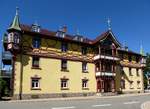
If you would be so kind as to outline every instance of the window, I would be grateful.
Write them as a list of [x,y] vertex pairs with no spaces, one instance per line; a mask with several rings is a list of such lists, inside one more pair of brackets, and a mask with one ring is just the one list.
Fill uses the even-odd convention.
[[9,33],[8,36],[8,43],[14,42],[13,34],[14,35],[13,33]]
[[31,83],[31,88],[34,89],[40,89],[40,78],[32,78],[31,81],[32,85]]
[[125,89],[125,80],[122,79],[121,82],[121,89]]
[[32,60],[32,67],[39,67],[39,57],[33,57]]
[[139,76],[139,69],[136,69],[136,75]]
[[86,55],[87,53],[87,47],[82,47],[82,55]]
[[82,72],[88,72],[87,62],[82,62]]
[[32,27],[32,31],[35,32],[40,32],[40,26],[37,24],[33,24]]
[[82,88],[88,88],[88,79],[82,79]]
[[34,37],[33,40],[33,47],[36,48],[40,48],[41,40],[39,37]]
[[140,58],[136,57],[136,62],[139,63],[139,59]]
[[62,41],[61,48],[62,53],[63,52],[67,52],[68,48],[68,44],[63,42]]
[[140,89],[140,81],[137,81],[137,88]]
[[133,76],[132,73],[132,69],[130,67],[129,69],[129,76]]
[[65,36],[65,32],[61,31],[57,31],[56,36],[59,37],[64,38]]
[[105,62],[104,67],[105,65],[105,70],[104,71],[110,72],[114,72],[112,71],[112,67],[111,63],[107,62]]
[[66,71],[67,69],[67,60],[61,60],[61,69],[62,71]]
[[61,89],[67,89],[68,87],[68,79],[61,79]]
[[95,68],[96,72],[99,71],[100,71],[100,63],[98,61],[95,65],[96,69]]
[[133,89],[133,81],[130,81],[130,89]]
[[15,44],[19,44],[19,39],[20,41],[19,37],[19,33],[14,33],[14,42]]
[[129,62],[133,61],[132,60],[132,57],[130,55],[129,57]]

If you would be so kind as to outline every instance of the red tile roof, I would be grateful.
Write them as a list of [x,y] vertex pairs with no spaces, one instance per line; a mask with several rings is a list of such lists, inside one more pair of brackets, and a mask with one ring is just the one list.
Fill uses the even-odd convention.
[[[75,42],[79,42],[79,41],[72,39],[75,37],[72,35],[66,34],[64,38],[58,37],[56,37],[56,32],[45,29],[43,29],[41,28],[39,33],[35,32],[33,32],[31,28],[32,28],[32,26],[21,24],[20,26],[22,30],[23,31],[29,33],[36,34],[40,34],[44,36],[48,36],[46,37],[51,38],[49,37],[53,38],[51,37],[59,39],[64,40]],[[93,45],[94,44],[98,43],[97,42],[105,37],[110,34],[110,31],[107,31],[105,32],[100,35],[95,39],[93,40],[86,38],[84,38],[83,42],[80,42],[80,43]],[[119,51],[126,52],[133,54],[140,55],[139,53],[136,53],[130,50],[127,51],[122,49],[118,49]],[[116,42],[119,44],[120,44],[118,41]],[[116,38],[115,39],[116,41]]]
[[[22,24],[20,25],[22,30],[22,31],[34,34],[40,34],[44,36],[53,37],[57,38],[58,39],[62,39],[61,37],[56,37],[56,32],[45,29],[43,29],[41,28],[39,33],[37,32],[33,32],[31,28],[31,26]],[[72,39],[75,37],[72,35],[66,34],[64,38],[62,38],[65,40],[69,40],[75,42],[80,42]],[[84,43],[91,44],[93,43],[93,41],[87,38],[84,38],[84,41],[80,43]]]

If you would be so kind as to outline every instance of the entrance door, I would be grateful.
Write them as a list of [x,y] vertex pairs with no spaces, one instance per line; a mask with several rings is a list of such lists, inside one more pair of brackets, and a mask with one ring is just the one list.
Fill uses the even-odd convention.
[[104,83],[104,92],[111,92],[112,90],[111,84],[111,80],[105,80]]
[[97,82],[97,92],[101,92],[101,81],[99,79]]

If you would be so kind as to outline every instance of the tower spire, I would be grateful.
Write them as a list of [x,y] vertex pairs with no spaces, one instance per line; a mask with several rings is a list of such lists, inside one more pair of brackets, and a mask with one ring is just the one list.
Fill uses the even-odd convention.
[[19,9],[20,8],[16,7],[16,14],[14,18],[12,23],[8,29],[8,31],[12,30],[16,30],[21,31],[19,19],[19,12],[18,14]]
[[144,53],[143,47],[141,42],[140,49],[140,53],[143,57]]
[[19,7],[16,7],[16,16],[20,15],[19,14]]
[[111,30],[111,21],[109,17],[107,20],[108,30]]

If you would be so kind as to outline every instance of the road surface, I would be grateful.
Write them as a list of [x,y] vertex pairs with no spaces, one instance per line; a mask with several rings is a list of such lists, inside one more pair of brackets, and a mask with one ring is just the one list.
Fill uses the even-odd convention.
[[18,101],[14,102],[0,102],[0,109],[141,109],[141,104],[147,101],[150,101],[150,94],[148,95],[139,95],[129,96],[111,97],[105,98],[101,97],[97,98],[92,98],[82,99],[62,100],[55,100],[37,101],[28,101],[22,102]]

